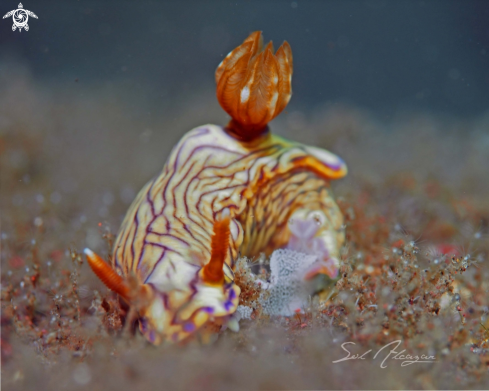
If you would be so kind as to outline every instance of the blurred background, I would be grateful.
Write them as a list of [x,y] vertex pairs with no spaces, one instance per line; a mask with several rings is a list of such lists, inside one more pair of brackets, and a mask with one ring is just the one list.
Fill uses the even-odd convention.
[[[485,0],[456,1],[444,0],[417,0],[247,1],[51,1],[27,0],[23,6],[40,17],[29,20],[30,32],[11,32],[11,17],[0,22],[0,69],[11,63],[22,64],[31,72],[33,81],[51,86],[61,85],[75,95],[84,89],[80,85],[91,85],[125,89],[123,97],[132,106],[142,110],[141,116],[151,116],[155,111],[166,110],[183,96],[201,89],[214,89],[214,70],[224,56],[254,30],[263,30],[265,41],[273,40],[276,49],[285,39],[291,44],[294,57],[293,97],[289,109],[310,108],[328,101],[341,101],[373,111],[388,118],[401,110],[421,110],[463,117],[476,115],[488,109],[489,99],[489,3]],[[0,10],[2,15],[17,7],[17,0],[2,0]]]
[[[187,130],[207,123],[226,124],[229,119],[215,98],[214,70],[224,57],[253,31],[262,29],[265,41],[273,40],[276,49],[286,39],[291,45],[294,59],[293,96],[287,109],[270,125],[273,131],[295,140],[328,149],[342,157],[349,167],[349,176],[333,184],[337,195],[358,194],[362,186],[389,186],[389,178],[407,175],[419,180],[435,180],[456,192],[485,201],[489,192],[489,29],[489,2],[485,0],[455,1],[376,0],[286,1],[50,1],[26,0],[22,6],[39,16],[28,20],[30,31],[12,31],[12,18],[0,19],[0,204],[11,213],[3,215],[3,230],[9,230],[8,215],[14,220],[22,216],[31,223],[48,211],[75,229],[63,231],[67,241],[97,250],[102,246],[96,224],[106,220],[115,233],[128,207],[139,189],[161,170],[172,147]],[[0,15],[16,8],[19,0],[1,0]],[[75,239],[74,232],[79,232],[83,239]]]

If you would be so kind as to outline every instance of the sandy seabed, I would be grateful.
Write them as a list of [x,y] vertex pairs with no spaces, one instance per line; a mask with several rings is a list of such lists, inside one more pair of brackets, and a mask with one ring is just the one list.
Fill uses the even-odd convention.
[[[297,141],[326,148],[342,157],[350,167],[348,178],[331,184],[346,220],[346,244],[342,252],[340,276],[329,301],[319,304],[313,299],[305,314],[272,319],[256,311],[237,333],[225,330],[214,345],[202,346],[196,342],[180,346],[152,346],[131,329],[115,297],[93,275],[80,253],[86,245],[106,257],[123,216],[139,188],[160,170],[172,146],[188,130],[200,124],[227,122],[211,91],[184,97],[171,117],[164,113],[147,116],[141,108],[128,107],[122,99],[124,87],[90,87],[74,81],[72,86],[43,87],[33,82],[26,71],[13,71],[2,76],[0,93],[1,315],[1,382],[4,390],[51,389],[133,390],[138,389],[375,389],[489,388],[489,114],[464,120],[421,113],[403,113],[387,120],[348,105],[326,104],[307,111],[287,110],[272,125],[272,130]],[[404,355],[435,357],[434,362],[407,365],[384,350],[374,359],[375,352],[397,339]],[[345,342],[350,353],[364,355],[364,359],[335,362],[347,354],[340,346]]]

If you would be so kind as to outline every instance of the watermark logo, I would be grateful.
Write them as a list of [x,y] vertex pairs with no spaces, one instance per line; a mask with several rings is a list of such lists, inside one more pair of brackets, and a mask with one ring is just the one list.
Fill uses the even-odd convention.
[[12,31],[16,31],[17,28],[20,33],[23,27],[27,31],[29,30],[29,26],[27,23],[30,16],[34,18],[38,19],[38,16],[31,11],[24,9],[22,3],[19,3],[18,8],[9,12],[3,16],[3,19],[7,18],[11,16],[13,20]]
[[[415,355],[404,354],[405,350],[398,352],[396,350],[402,342],[400,339],[387,344],[377,351],[373,358],[375,360],[378,356],[384,360],[379,364],[382,369],[386,369],[388,360],[397,360],[401,363],[400,366],[403,367],[418,363],[432,363],[436,361],[435,356],[429,356],[422,354],[421,356]],[[361,354],[352,354],[346,347],[346,345],[351,344],[355,345],[355,342],[346,342],[341,345],[341,347],[348,355],[332,363],[337,363],[350,360],[365,360],[372,351],[371,349]],[[396,345],[394,347],[383,351],[392,345]]]

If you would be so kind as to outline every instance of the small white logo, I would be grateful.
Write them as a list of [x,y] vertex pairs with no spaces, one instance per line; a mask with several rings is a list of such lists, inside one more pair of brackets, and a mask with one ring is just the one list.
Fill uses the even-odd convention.
[[29,16],[38,19],[37,15],[36,15],[31,11],[24,9],[22,3],[19,3],[18,8],[9,12],[3,16],[3,19],[12,16],[13,20],[12,31],[14,31],[18,28],[20,33],[23,27],[27,31],[29,30],[29,26],[27,23]]

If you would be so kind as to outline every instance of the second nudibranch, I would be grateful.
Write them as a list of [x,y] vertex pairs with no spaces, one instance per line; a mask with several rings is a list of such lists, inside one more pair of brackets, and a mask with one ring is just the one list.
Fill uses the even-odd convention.
[[[255,32],[225,58],[216,71],[217,93],[220,104],[233,117],[227,127],[208,125],[196,128],[187,133],[173,149],[161,173],[141,190],[126,215],[114,246],[113,269],[89,249],[85,251],[91,267],[107,286],[137,308],[141,332],[154,344],[164,341],[182,341],[199,332],[202,336],[217,331],[224,323],[230,326],[239,301],[240,289],[234,282],[234,263],[240,255],[251,257],[285,247],[317,255],[320,260],[311,274],[323,273],[334,279],[339,269],[338,252],[344,240],[343,217],[330,192],[329,181],[346,176],[346,166],[341,159],[327,151],[287,140],[270,133],[267,123],[284,109],[291,95],[292,54],[288,44],[284,43],[274,56],[270,43],[263,51],[261,32]],[[139,286],[133,288],[128,282],[129,276],[135,276]]]

